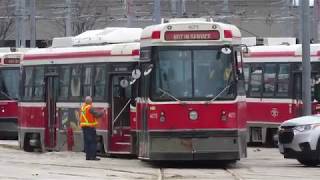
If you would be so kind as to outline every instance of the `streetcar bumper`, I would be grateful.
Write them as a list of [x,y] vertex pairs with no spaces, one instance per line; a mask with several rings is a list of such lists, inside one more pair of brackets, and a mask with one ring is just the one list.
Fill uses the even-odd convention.
[[18,136],[17,123],[17,119],[15,118],[8,118],[6,119],[0,119],[0,137],[8,137],[17,138]]
[[238,160],[241,158],[246,156],[246,132],[241,132],[234,130],[236,131],[219,131],[197,132],[150,132],[150,145],[149,158],[147,159],[154,160]]

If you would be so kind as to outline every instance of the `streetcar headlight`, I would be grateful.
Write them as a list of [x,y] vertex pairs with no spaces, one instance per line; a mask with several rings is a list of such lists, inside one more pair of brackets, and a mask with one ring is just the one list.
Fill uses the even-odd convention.
[[159,117],[160,122],[164,122],[166,120],[165,115],[165,113],[163,112],[160,113],[160,119]]
[[197,120],[198,118],[198,113],[195,111],[191,111],[190,110],[189,115],[190,120]]
[[221,114],[221,120],[223,121],[227,121],[228,119],[228,113],[226,111],[222,111]]

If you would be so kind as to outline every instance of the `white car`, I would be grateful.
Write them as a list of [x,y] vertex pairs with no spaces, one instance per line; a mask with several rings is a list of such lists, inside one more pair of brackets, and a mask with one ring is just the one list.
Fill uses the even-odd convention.
[[310,116],[304,116],[297,118],[291,119],[284,122],[280,125],[278,135],[278,144],[280,153],[284,155],[284,158],[291,158],[296,159],[302,164],[309,166],[317,166],[320,162],[320,115],[314,115]]

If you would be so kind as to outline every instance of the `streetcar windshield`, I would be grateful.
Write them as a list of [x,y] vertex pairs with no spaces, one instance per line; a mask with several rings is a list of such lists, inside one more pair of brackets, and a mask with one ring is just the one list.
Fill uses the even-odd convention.
[[221,52],[221,47],[212,47],[204,46],[202,47],[159,47],[157,51],[157,58],[154,59],[155,65],[153,78],[155,83],[152,88],[152,99],[157,100],[171,100],[173,99],[165,95],[162,90],[166,91],[179,100],[196,100],[194,99],[204,100],[213,99],[219,94],[217,100],[234,98],[234,88],[231,88],[225,91],[223,90],[234,81],[233,65],[233,53],[226,54]]
[[19,97],[19,77],[20,73],[19,68],[14,68],[10,69],[0,69],[0,100],[17,100]]

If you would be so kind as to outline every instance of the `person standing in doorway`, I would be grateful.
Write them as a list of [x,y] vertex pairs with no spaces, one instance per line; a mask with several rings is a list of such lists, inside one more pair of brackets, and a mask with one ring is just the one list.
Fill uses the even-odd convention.
[[92,99],[89,95],[85,98],[85,102],[82,106],[80,110],[80,127],[82,128],[84,140],[84,150],[86,154],[86,160],[100,160],[100,159],[96,157],[97,142],[96,141],[96,128],[98,124],[97,118],[101,117],[104,113],[96,111],[92,106]]

